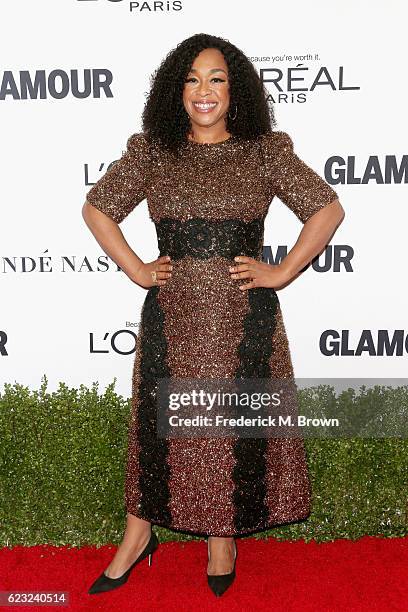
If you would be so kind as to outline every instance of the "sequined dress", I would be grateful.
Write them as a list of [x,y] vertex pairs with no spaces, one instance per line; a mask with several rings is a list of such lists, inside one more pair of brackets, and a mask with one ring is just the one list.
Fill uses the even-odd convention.
[[[146,199],[150,218],[156,226],[159,255],[171,255],[173,267],[172,276],[165,284],[147,289],[141,312],[132,377],[132,408],[129,426],[125,489],[125,505],[128,512],[156,524],[175,530],[225,537],[260,531],[273,526],[307,518],[311,510],[311,488],[303,439],[296,438],[242,439],[226,438],[159,439],[156,429],[156,405],[153,399],[158,380],[163,377],[194,378],[274,377],[288,378],[294,376],[287,337],[277,292],[270,288],[256,288],[243,291],[237,287],[246,280],[232,279],[228,270],[236,255],[242,254],[262,260],[264,219],[275,195],[303,222],[338,196],[327,182],[296,155],[290,135],[282,131],[273,131],[254,140],[241,140],[234,135],[221,142],[208,144],[186,140],[178,159],[140,132],[130,136],[123,154],[87,193],[87,201],[120,224],[140,202]],[[136,235],[131,241],[137,253]]]

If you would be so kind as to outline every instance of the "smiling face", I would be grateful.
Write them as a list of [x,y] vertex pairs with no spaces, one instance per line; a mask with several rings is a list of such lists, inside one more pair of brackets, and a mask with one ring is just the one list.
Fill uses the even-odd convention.
[[206,134],[211,138],[221,137],[229,134],[226,130],[226,115],[228,111],[230,102],[228,68],[223,55],[217,48],[207,48],[200,52],[195,59],[185,81],[183,91],[183,103],[186,111],[190,117],[191,127],[194,133],[202,135]]

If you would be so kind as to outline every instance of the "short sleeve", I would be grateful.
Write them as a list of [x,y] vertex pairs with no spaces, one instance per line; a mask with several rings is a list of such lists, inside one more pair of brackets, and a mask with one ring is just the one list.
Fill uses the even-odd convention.
[[135,133],[127,139],[127,146],[120,159],[114,162],[109,169],[92,187],[86,194],[86,201],[107,215],[115,221],[120,224],[140,202],[146,198],[146,187],[150,163],[148,141],[143,133]]
[[292,138],[284,131],[275,131],[262,136],[262,148],[264,165],[266,176],[274,193],[284,204],[290,208],[302,223],[306,222],[311,216],[339,197],[336,191],[314,170],[298,157],[294,150]]

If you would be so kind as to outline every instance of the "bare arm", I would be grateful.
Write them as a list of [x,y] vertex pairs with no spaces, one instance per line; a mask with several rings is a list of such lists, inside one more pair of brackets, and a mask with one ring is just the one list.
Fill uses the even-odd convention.
[[295,244],[281,263],[279,267],[287,281],[292,280],[315,256],[319,254],[330,241],[335,232],[345,217],[345,212],[338,199],[337,199],[310,217],[304,225]]
[[[171,276],[171,265],[167,264],[170,259],[168,256],[163,256],[150,263],[146,264],[141,260],[128,244],[117,222],[107,215],[99,210],[90,203],[85,202],[82,209],[82,215],[86,224],[105,253],[119,266],[132,281],[146,288],[155,284],[162,285],[166,283],[165,279]],[[152,283],[151,271],[156,270],[158,279],[156,283]]]
[[235,257],[235,261],[240,264],[229,268],[232,278],[249,279],[244,285],[239,286],[240,290],[245,290],[257,287],[263,287],[280,288],[295,278],[299,273],[328,243],[345,216],[345,212],[338,199],[336,199],[314,214],[305,222],[297,240],[295,244],[284,259],[279,265],[273,265],[244,256]]

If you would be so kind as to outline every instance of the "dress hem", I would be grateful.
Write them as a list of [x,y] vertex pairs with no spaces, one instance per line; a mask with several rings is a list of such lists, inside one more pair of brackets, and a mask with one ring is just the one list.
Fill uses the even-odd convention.
[[249,529],[244,531],[222,532],[197,531],[187,527],[179,527],[144,516],[129,509],[126,509],[127,513],[131,514],[137,518],[139,518],[149,522],[153,525],[157,525],[158,527],[162,527],[172,531],[189,534],[200,537],[210,536],[211,537],[245,537],[245,536],[257,534],[275,527],[279,527],[301,522],[307,520],[311,514],[311,510],[306,514],[304,514],[299,517],[286,520],[273,521],[269,522],[264,526],[260,528]]

